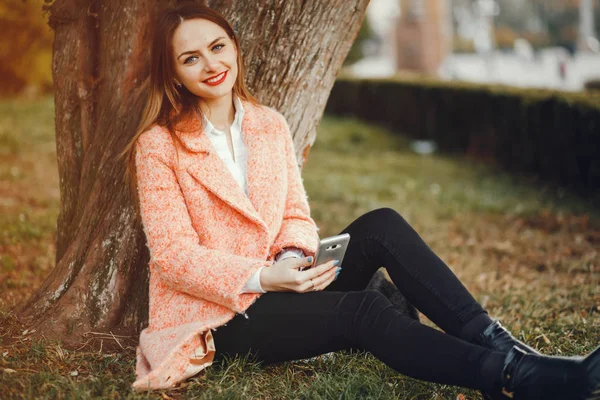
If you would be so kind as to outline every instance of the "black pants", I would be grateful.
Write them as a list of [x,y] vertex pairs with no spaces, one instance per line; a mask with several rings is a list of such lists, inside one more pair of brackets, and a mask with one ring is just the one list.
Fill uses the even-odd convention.
[[[421,380],[476,389],[489,389],[497,378],[494,374],[500,375],[504,354],[467,342],[468,338],[478,333],[492,321],[487,313],[440,258],[436,256],[409,224],[392,208],[382,208],[363,214],[340,233],[350,233],[351,238],[338,278],[323,291],[305,293],[285,292],[269,292],[262,295],[247,311],[248,319],[240,314],[213,332],[216,349],[215,362],[221,361],[224,355],[250,354],[253,358],[266,364],[270,363],[308,358],[333,351],[356,349],[367,351],[400,373]],[[408,301],[444,331],[431,328],[402,313],[380,292],[365,289],[373,275],[382,265],[386,268],[392,280]]]

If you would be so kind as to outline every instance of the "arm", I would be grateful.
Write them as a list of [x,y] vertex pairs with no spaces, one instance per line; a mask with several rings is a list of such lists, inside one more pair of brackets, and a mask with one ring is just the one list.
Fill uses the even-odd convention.
[[242,289],[252,274],[261,267],[273,263],[262,259],[244,257],[223,251],[209,248],[201,244],[197,233],[192,225],[184,199],[173,169],[151,142],[142,140],[143,135],[137,141],[135,160],[141,217],[151,257],[157,267],[153,272],[157,273],[166,284],[179,291],[220,304],[238,312],[253,294],[242,294]]
[[278,234],[270,250],[270,254],[276,254],[286,247],[295,247],[301,249],[306,256],[310,255],[314,256],[317,250],[319,242],[318,228],[315,222],[310,216],[310,210],[308,202],[308,198],[302,181],[301,172],[296,159],[292,137],[287,122],[283,116],[278,113],[278,117],[280,121],[280,131],[284,136],[287,173],[287,193],[282,225]]

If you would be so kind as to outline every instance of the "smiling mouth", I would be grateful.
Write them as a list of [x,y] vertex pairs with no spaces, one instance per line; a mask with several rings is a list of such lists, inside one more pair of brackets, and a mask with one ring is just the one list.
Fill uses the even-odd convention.
[[204,81],[206,83],[215,83],[224,78],[227,71],[223,71],[223,72],[219,74]]

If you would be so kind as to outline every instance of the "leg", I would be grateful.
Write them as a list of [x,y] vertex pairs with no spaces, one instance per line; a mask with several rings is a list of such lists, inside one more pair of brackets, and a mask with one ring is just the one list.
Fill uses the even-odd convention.
[[346,349],[357,349],[369,351],[376,357],[400,373],[421,380],[478,389],[490,388],[500,376],[505,355],[464,341],[422,324],[399,312],[380,292],[367,290],[343,292],[323,291],[305,293],[271,292],[262,295],[247,311],[249,318],[237,315],[227,325],[219,327],[213,334],[216,348],[215,362],[222,361],[224,355],[233,356],[250,352],[253,358],[265,364],[307,358],[326,353]]
[[325,290],[332,291],[363,290],[377,269],[384,265],[395,285],[408,301],[423,313],[445,332],[468,341],[493,322],[487,313],[468,291],[452,271],[428,246],[407,222],[392,208],[382,208],[363,214],[340,233],[350,233],[351,238],[349,246],[341,266],[343,268],[337,279]]

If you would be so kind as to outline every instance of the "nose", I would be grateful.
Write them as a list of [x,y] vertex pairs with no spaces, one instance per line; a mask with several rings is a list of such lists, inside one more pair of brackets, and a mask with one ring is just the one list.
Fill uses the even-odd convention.
[[218,71],[219,67],[219,61],[218,61],[216,56],[212,55],[210,55],[206,57],[206,63],[204,69],[205,73],[210,73]]

